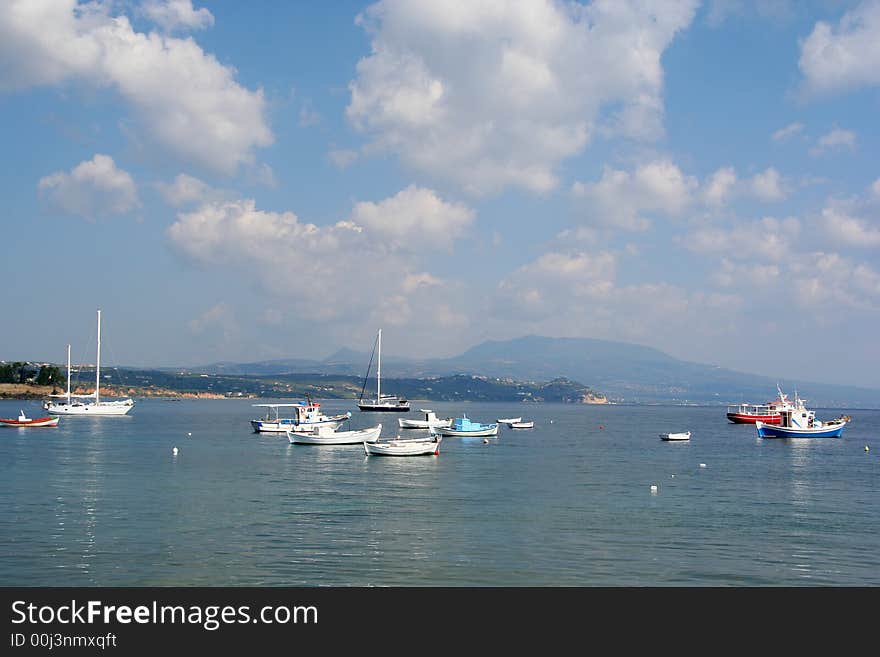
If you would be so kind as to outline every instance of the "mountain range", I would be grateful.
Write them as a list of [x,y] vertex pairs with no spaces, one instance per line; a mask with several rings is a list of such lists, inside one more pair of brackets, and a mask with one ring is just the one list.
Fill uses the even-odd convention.
[[[760,403],[775,398],[777,382],[790,395],[796,390],[814,406],[880,408],[880,390],[791,379],[775,379],[710,365],[680,360],[653,348],[635,344],[588,338],[556,338],[537,336],[527,336],[503,341],[486,341],[452,358],[413,359],[382,355],[382,378],[425,378],[472,374],[534,382],[564,377],[583,383],[615,400],[626,402]],[[344,348],[321,360],[295,359],[272,360],[249,363],[217,363],[190,370],[212,374],[266,376],[299,373],[318,373],[330,375],[365,376],[371,354]],[[369,376],[375,377],[375,363]]]

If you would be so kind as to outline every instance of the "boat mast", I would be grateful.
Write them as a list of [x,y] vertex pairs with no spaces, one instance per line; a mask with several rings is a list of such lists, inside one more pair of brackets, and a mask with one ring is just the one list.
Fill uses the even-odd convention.
[[377,404],[381,404],[381,386],[380,382],[381,378],[381,334],[383,330],[379,329],[378,336],[378,344],[377,377]]
[[67,349],[67,405],[70,406],[71,402],[71,346],[72,345],[68,344]]
[[98,308],[97,315],[98,320],[97,333],[97,351],[96,374],[95,404],[98,405],[99,401],[100,370],[101,337],[101,310]]

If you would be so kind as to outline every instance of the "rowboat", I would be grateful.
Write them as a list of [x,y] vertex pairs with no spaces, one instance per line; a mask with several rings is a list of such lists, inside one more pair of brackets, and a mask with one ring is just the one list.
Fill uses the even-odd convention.
[[409,429],[439,427],[443,426],[447,427],[452,425],[452,418],[441,419],[437,418],[433,410],[427,409],[419,409],[425,416],[423,420],[399,418],[398,421],[400,428]]
[[398,437],[394,439],[386,441],[366,442],[363,443],[366,456],[376,455],[377,456],[407,456],[430,455],[439,455],[439,447],[442,437],[436,436],[431,438],[416,439],[412,440],[411,439],[403,440]]
[[517,422],[511,422],[508,424],[509,428],[514,429],[530,429],[534,427],[534,421],[521,421]]
[[0,418],[0,424],[5,426],[28,427],[52,427],[57,426],[60,418],[57,417],[27,418],[22,409],[18,418]]
[[522,421],[522,417],[518,417],[514,418],[500,418],[496,420],[500,424],[508,424],[517,423]]
[[328,426],[319,426],[309,432],[287,431],[288,440],[290,444],[337,445],[359,444],[366,442],[375,442],[380,436],[382,425],[380,424],[374,427],[360,430],[346,431],[337,431]]
[[670,433],[663,433],[659,434],[661,439],[665,441],[685,441],[689,440],[691,436],[691,431],[686,432]]
[[431,430],[442,436],[465,437],[474,437],[495,436],[498,432],[498,424],[483,424],[471,421],[465,414],[462,418],[456,418],[450,427],[438,427]]

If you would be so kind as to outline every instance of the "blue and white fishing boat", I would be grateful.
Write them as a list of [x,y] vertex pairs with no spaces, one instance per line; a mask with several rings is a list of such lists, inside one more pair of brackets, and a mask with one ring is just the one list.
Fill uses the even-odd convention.
[[[320,427],[326,427],[334,431],[351,417],[351,413],[328,416],[321,411],[319,403],[314,402],[309,398],[306,402],[274,404],[254,404],[253,407],[263,407],[268,409],[265,418],[251,420],[251,424],[255,433],[264,433],[311,432]],[[280,409],[292,409],[292,417],[282,417]]]
[[494,436],[498,434],[498,423],[486,424],[471,421],[464,413],[462,418],[455,418],[450,427],[437,427],[431,428],[432,433],[436,433],[442,436],[475,437]]
[[781,419],[779,424],[769,424],[759,421],[755,423],[758,436],[762,438],[822,437],[840,437],[850,417],[844,416],[823,422],[815,418],[815,412],[806,408],[804,400],[795,393],[795,399],[792,405],[784,408],[780,411]]

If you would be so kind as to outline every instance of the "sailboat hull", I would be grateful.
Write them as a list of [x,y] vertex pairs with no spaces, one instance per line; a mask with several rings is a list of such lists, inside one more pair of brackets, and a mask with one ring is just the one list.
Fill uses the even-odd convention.
[[408,412],[410,408],[409,402],[401,404],[380,404],[358,403],[358,408],[362,411],[385,412]]
[[119,416],[127,414],[133,408],[133,402],[129,403],[121,401],[77,404],[48,404],[45,409],[52,415],[107,416]]

